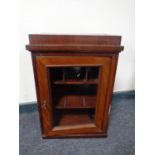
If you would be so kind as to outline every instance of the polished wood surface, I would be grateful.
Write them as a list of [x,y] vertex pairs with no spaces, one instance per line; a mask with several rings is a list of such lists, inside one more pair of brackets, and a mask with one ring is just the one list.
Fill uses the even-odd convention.
[[31,45],[26,47],[27,49],[27,50],[35,52],[36,50],[36,52],[41,51],[43,52],[54,51],[62,52],[63,51],[82,52],[102,52],[104,51],[113,53],[111,52],[117,52],[117,53],[121,51],[122,49],[123,51],[123,47],[121,46],[104,45],[103,46],[101,45],[86,45],[76,44],[72,45],[74,44],[68,45],[62,45],[56,44],[58,45],[53,44],[55,45],[49,44],[51,45],[41,45],[37,44],[35,45]]
[[26,45],[26,49],[30,51],[36,52],[40,51],[43,52],[54,51],[61,52],[65,51],[64,52],[72,51],[73,53],[76,52],[101,52],[105,51],[110,53],[114,52],[118,52],[117,53],[123,50],[123,46],[120,46],[121,37],[119,36],[82,36],[60,35],[29,35],[30,41],[30,45]]
[[58,35],[36,34],[30,34],[29,37],[30,45],[35,44],[43,44],[41,45],[50,44],[64,44],[62,45],[71,44],[88,44],[92,45],[96,44],[101,45],[120,45],[121,41],[121,36],[104,35],[96,35],[98,36],[92,35]]
[[[27,50],[31,51],[36,86],[39,114],[40,118],[42,135],[43,138],[62,137],[79,137],[106,136],[108,128],[109,111],[117,65],[119,52],[123,50],[123,46],[120,45],[121,41],[121,36],[110,36],[106,35],[102,36],[66,35],[41,35],[33,34],[29,36],[30,44],[25,46]],[[80,73],[85,75],[80,78],[82,79],[77,79],[70,73],[73,79],[66,79],[67,73],[65,73],[63,67],[66,71],[69,68],[80,68],[78,67],[84,68],[85,72]],[[91,68],[95,74],[95,68],[99,70],[98,77],[88,79],[89,73],[87,68]],[[56,75],[62,71],[62,75]],[[56,71],[52,70],[56,68]]]

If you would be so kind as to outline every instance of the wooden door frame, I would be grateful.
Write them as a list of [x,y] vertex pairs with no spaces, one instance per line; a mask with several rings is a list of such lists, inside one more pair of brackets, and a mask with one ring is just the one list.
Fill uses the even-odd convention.
[[[40,117],[42,130],[43,137],[64,136],[65,134],[65,138],[67,134],[67,136],[78,135],[86,134],[91,136],[91,134],[96,134],[96,135],[105,133],[105,129],[107,122],[105,122],[105,117],[107,117],[107,110],[106,110],[109,106],[110,105],[106,105],[108,98],[107,100],[107,95],[110,97],[107,93],[108,93],[107,89],[111,89],[113,86],[114,79],[111,79],[112,75],[114,71],[111,71],[112,67],[115,67],[117,62],[115,64],[114,61],[115,59],[109,56],[105,57],[92,56],[84,56],[79,58],[74,56],[36,56],[32,58],[34,59],[34,61],[33,66],[37,68],[36,74],[38,77],[36,81],[37,85],[37,94],[42,94],[42,97],[41,95],[37,95],[38,99]],[[48,79],[48,75],[46,67],[55,66],[60,66],[64,65],[76,66],[74,65],[81,66],[89,66],[97,65],[101,66],[101,73],[99,79],[99,86],[98,90],[102,90],[98,92],[98,96],[101,96],[96,98],[100,99],[96,101],[101,103],[97,104],[96,111],[96,116],[95,120],[97,127],[93,126],[89,127],[76,129],[58,130],[51,130],[52,128],[52,123],[48,123],[53,121],[52,120],[51,114],[52,110],[50,104],[47,104],[47,106],[45,110],[42,106],[42,101],[44,100],[43,96],[45,96],[47,103],[50,103],[50,97],[48,93],[42,89],[41,88],[41,80],[44,84],[44,86],[48,86]],[[44,78],[45,75],[44,81],[42,78],[40,79],[41,74]],[[58,61],[56,60],[57,58],[62,60],[63,61]],[[48,91],[46,87],[47,92],[49,92],[49,87],[48,87]],[[54,58],[53,61],[51,61],[51,58]],[[40,66],[43,69],[39,70]],[[79,62],[79,64],[78,64],[75,60]],[[104,83],[106,84],[106,89],[104,84]],[[105,75],[107,75],[106,79]],[[104,101],[104,104],[100,104],[103,103]],[[70,61],[67,60],[70,59]],[[47,120],[48,117],[48,122]]]

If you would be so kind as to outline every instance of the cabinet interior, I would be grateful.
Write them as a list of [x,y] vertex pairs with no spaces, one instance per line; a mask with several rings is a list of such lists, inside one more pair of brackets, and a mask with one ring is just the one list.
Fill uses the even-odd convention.
[[82,125],[91,123],[95,123],[95,116],[94,118],[95,113],[97,98],[97,93],[99,78],[99,73],[100,67],[96,66],[92,66],[86,67],[76,66],[68,67],[64,66],[66,67],[50,67],[48,70],[50,80],[51,92],[51,99],[52,103],[51,104],[53,111],[53,126],[67,126]]

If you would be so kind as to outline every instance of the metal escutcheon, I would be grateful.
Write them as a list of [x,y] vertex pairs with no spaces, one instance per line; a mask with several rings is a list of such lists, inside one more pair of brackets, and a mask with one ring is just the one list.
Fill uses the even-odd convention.
[[45,109],[46,109],[46,100],[43,100],[42,104],[42,108]]

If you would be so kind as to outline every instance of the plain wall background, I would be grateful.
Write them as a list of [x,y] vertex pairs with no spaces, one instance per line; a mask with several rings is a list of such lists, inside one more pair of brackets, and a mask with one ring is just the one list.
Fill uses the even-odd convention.
[[36,101],[35,87],[30,52],[25,50],[25,44],[28,44],[28,34],[35,33],[65,34],[97,34],[101,35],[103,34],[122,35],[122,44],[125,48],[123,52],[120,53],[118,65],[115,82],[114,91],[123,91],[132,90],[135,88],[134,83],[134,76],[135,78],[134,69],[134,6],[134,0],[71,0],[20,0],[20,18],[19,22],[20,26],[20,63],[20,97],[19,101],[20,103]]

